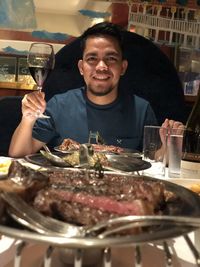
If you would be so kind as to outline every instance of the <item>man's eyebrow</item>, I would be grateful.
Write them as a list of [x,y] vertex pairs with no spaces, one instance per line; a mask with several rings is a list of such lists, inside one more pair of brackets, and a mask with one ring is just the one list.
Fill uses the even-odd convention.
[[85,53],[84,57],[85,55],[85,57],[88,56],[97,56],[97,53],[95,52],[87,52],[89,53]]
[[105,54],[107,55],[120,56],[120,53],[112,51],[108,52]]
[[[113,51],[107,51],[109,52],[105,53],[105,56],[119,56],[120,58],[120,53]],[[98,53],[94,52],[89,52],[85,54],[84,57],[91,56],[98,56]]]

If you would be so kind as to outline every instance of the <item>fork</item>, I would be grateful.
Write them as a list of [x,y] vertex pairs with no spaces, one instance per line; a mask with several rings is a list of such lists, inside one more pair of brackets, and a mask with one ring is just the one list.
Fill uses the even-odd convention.
[[16,221],[25,226],[39,233],[47,235],[50,234],[55,234],[59,236],[66,237],[75,237],[96,236],[100,238],[104,238],[120,232],[126,230],[141,227],[145,227],[154,226],[162,224],[176,226],[181,226],[197,228],[200,227],[200,218],[181,216],[176,216],[160,215],[152,216],[148,215],[140,216],[134,215],[126,216],[110,219],[106,221],[98,223],[92,227],[80,226],[76,226],[65,222],[59,221],[50,217],[43,215],[37,211],[29,205],[20,197],[16,193],[6,192],[2,192],[1,196],[8,205],[8,212]]

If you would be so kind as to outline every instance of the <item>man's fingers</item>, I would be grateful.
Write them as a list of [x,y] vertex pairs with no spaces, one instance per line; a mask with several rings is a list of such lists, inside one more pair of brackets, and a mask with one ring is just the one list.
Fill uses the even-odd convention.
[[25,107],[31,108],[33,110],[42,110],[44,111],[46,107],[46,101],[44,99],[44,93],[38,92],[32,92],[34,93],[26,94],[24,97],[22,101],[22,103],[24,106]]

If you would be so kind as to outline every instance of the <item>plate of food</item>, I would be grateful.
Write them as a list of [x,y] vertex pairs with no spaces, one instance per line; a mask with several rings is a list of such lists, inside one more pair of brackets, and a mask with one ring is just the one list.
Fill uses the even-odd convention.
[[[141,159],[141,158],[126,155],[119,155],[107,153],[98,152],[94,152],[92,156],[89,156],[88,160],[88,164],[87,168],[97,170],[106,170],[111,171],[126,172],[130,173],[140,171],[151,167],[150,163]],[[85,168],[85,163],[83,166],[80,161],[80,154],[79,149],[78,151],[74,151],[66,154],[61,152],[53,152],[50,154],[46,152],[40,151],[43,153],[38,153],[25,156],[25,159],[29,162],[34,164],[39,165],[45,168],[61,168],[65,169],[70,168]],[[59,158],[66,163],[66,167],[61,167],[60,162],[56,159]]]
[[[200,199],[198,195],[183,187],[175,184],[168,181],[156,179],[147,176],[125,175],[117,173],[107,173],[100,179],[95,172],[88,173],[84,170],[71,169],[67,172],[52,172],[44,175],[36,171],[20,165],[18,162],[13,162],[11,166],[10,175],[7,180],[1,181],[5,185],[0,184],[1,188],[5,193],[6,188],[18,195],[24,202],[36,211],[57,221],[61,221],[70,226],[79,227],[90,227],[98,225],[99,222],[105,222],[112,218],[120,218],[123,216],[175,216],[184,216],[190,218],[200,218]],[[5,206],[1,211],[0,229],[1,233],[17,238],[42,242],[65,247],[105,247],[114,245],[133,244],[162,240],[176,237],[188,233],[196,228],[189,225],[169,224],[164,221],[160,221],[159,225],[149,226],[145,228],[139,226],[138,231],[124,231],[106,236],[103,239],[98,237],[99,233],[91,236],[77,236],[72,232],[67,236],[62,237],[55,232],[44,232],[36,233],[25,226],[24,221],[16,223],[8,215],[12,213],[5,213],[7,207],[4,202],[4,197],[0,203]],[[16,185],[17,181],[12,181],[16,174],[21,177],[16,192]],[[8,183],[9,187],[4,186]]]
[[[122,154],[132,155],[136,157],[141,157],[141,153],[139,151],[132,149],[119,147],[119,146],[110,145],[102,144],[91,144],[93,148],[94,151],[99,153]],[[54,147],[54,150],[58,152],[65,153],[71,153],[71,152],[79,150],[81,144],[69,138],[67,138],[63,140],[63,142],[58,146]]]

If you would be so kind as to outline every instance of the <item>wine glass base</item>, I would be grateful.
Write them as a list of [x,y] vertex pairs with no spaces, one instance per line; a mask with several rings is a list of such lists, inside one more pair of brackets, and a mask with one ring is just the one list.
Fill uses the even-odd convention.
[[44,119],[49,119],[50,117],[50,116],[42,114],[37,115],[37,118]]

